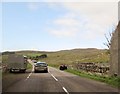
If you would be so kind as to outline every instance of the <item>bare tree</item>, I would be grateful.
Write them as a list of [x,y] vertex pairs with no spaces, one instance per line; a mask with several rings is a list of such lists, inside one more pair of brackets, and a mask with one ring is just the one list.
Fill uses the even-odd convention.
[[109,34],[105,34],[105,36],[106,42],[102,43],[108,48],[109,51],[111,44],[111,39],[115,30],[114,26],[115,27],[114,25],[112,28],[108,33]]
[[109,32],[108,36],[107,34],[105,34],[105,38],[107,42],[103,43],[106,47],[107,45],[108,50],[110,48],[112,35],[114,33]]

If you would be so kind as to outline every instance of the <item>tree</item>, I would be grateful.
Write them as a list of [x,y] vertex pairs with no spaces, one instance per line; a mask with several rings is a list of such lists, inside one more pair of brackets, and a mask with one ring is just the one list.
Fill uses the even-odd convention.
[[109,32],[107,33],[109,34],[105,34],[105,36],[106,42],[102,43],[108,48],[109,51],[111,44],[111,39],[115,30],[115,26],[113,26]]
[[105,36],[106,42],[102,44],[105,44],[103,45],[107,46],[108,50],[109,49],[111,45],[111,41],[112,35],[114,33],[109,32],[108,36],[106,33]]

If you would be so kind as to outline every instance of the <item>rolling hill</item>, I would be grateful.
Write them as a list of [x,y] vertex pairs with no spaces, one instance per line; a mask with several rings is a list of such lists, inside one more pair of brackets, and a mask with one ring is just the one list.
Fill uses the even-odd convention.
[[88,62],[103,63],[108,63],[109,61],[109,55],[107,51],[108,50],[102,49],[89,48],[85,49],[79,49],[63,50],[54,52],[40,51],[17,51],[14,53],[19,54],[30,56],[32,57],[39,56],[42,54],[47,54],[47,58],[39,59],[40,61],[44,61],[48,63],[48,64],[57,65],[55,66],[62,64],[72,64],[78,62]]

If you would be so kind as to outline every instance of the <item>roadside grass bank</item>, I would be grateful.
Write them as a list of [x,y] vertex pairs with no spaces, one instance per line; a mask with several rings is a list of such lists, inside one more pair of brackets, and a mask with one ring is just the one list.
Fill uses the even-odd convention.
[[48,66],[58,68],[59,66],[60,65],[52,64],[48,64]]
[[72,69],[69,69],[65,70],[65,71],[79,76],[92,79],[95,80],[106,83],[114,87],[120,88],[120,77],[110,77],[102,76],[94,74],[90,74],[86,72],[82,72],[78,70]]
[[32,65],[29,63],[28,62],[27,69],[32,69]]
[[[91,73],[81,71],[76,69],[71,69],[69,68],[66,70],[65,71],[79,76],[82,77],[88,78],[94,80],[98,81],[103,82],[117,88],[120,88],[120,77],[116,77],[112,76],[113,77],[100,75],[94,74],[89,74]],[[53,67],[58,69],[59,67],[59,65],[49,64],[49,66]]]

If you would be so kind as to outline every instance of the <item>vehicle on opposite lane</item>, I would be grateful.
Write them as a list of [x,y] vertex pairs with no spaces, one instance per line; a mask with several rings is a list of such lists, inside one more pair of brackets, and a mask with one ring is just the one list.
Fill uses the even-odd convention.
[[59,69],[62,70],[67,70],[67,65],[63,64],[59,66]]
[[44,62],[42,62],[38,61],[34,66],[34,70],[35,74],[37,72],[44,72],[48,73],[48,65]]
[[37,60],[32,60],[33,63],[37,63]]
[[6,59],[7,65],[7,70],[8,68],[9,72],[13,73],[11,72],[21,72],[25,73],[25,72],[27,68],[28,63],[27,60],[27,56],[14,54],[10,54],[12,55],[9,55],[7,61]]

